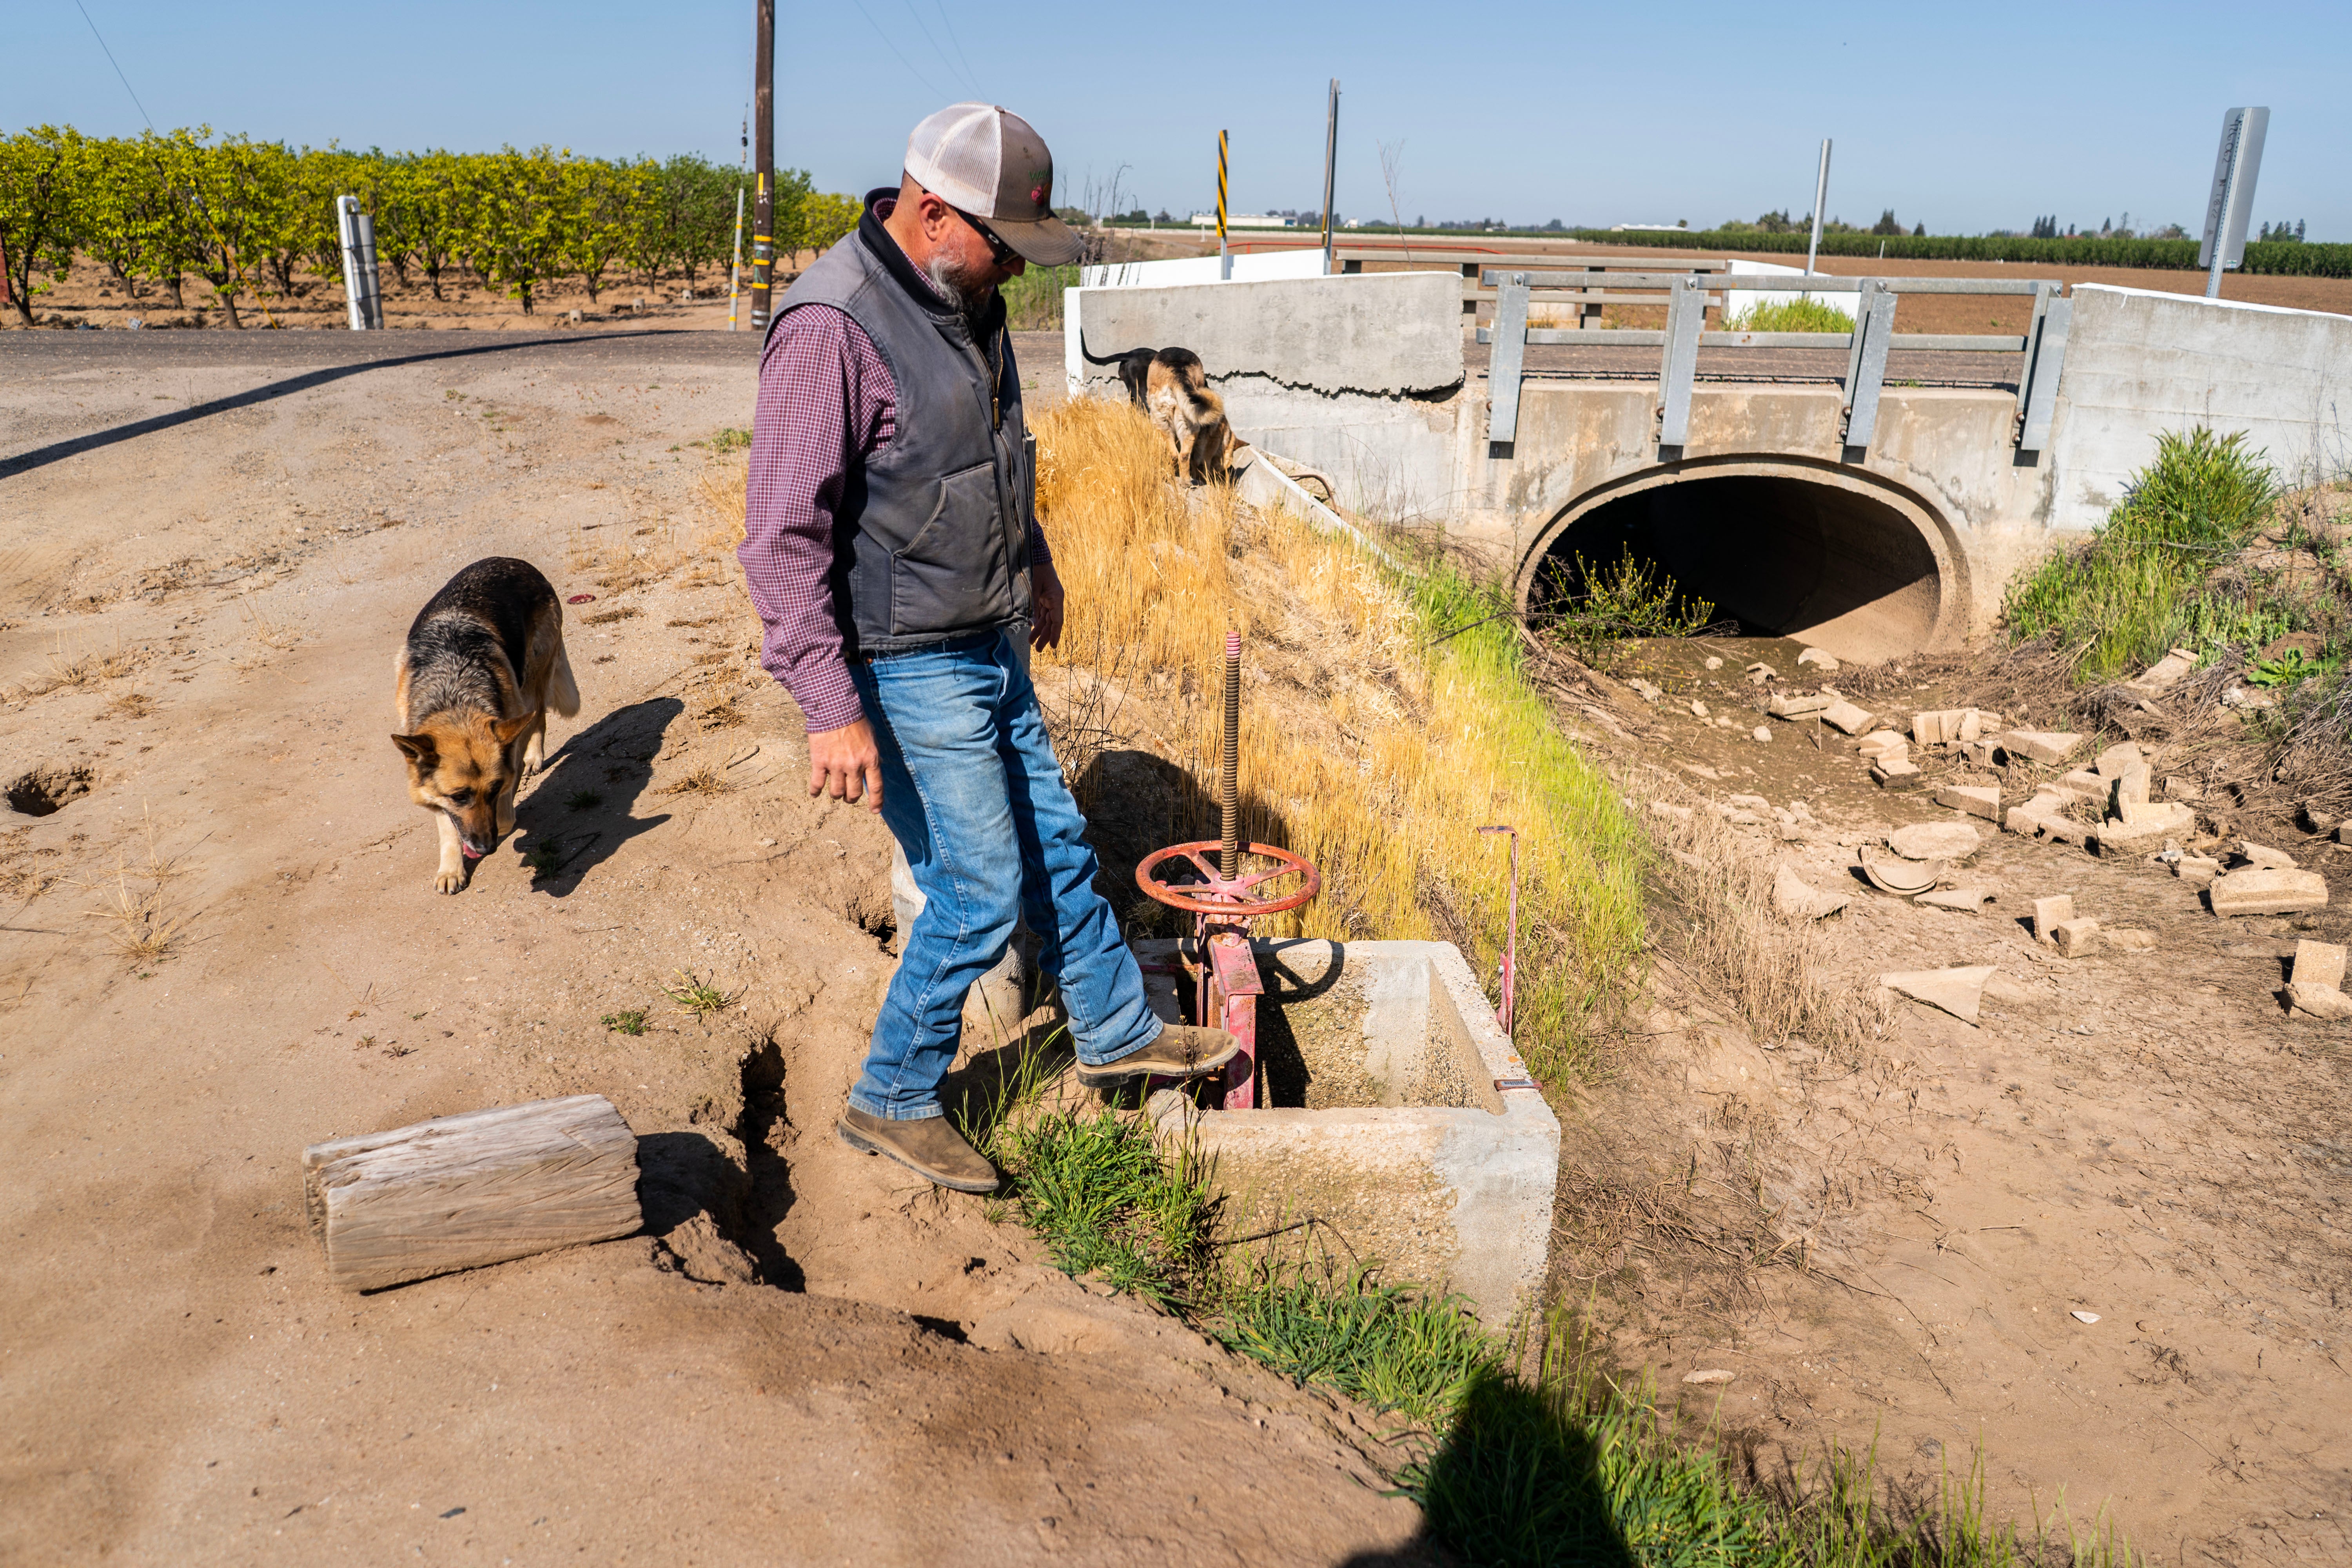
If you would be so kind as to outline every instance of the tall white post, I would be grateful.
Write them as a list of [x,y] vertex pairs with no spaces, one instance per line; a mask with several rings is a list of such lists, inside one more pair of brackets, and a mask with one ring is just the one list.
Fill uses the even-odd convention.
[[1339,84],[1337,79],[1331,79],[1329,83],[1323,196],[1323,274],[1329,277],[1333,270],[1333,219],[1337,127],[1339,101]]
[[336,210],[347,305],[347,325],[352,331],[368,330],[370,325],[362,279],[358,231],[359,202],[355,196],[342,195],[336,199]]
[[1822,231],[1827,184],[1831,165],[1832,140],[1824,137],[1821,146],[1816,191],[1812,212],[1806,272],[1809,276],[1814,273],[1819,245]]

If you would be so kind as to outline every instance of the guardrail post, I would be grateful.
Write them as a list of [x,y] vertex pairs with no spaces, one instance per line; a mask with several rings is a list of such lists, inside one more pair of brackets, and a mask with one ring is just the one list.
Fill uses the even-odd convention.
[[1898,295],[1876,279],[1865,279],[1858,295],[1846,384],[1846,426],[1843,440],[1850,461],[1865,454],[1874,436],[1876,414],[1880,404]]
[[1676,279],[1669,295],[1667,327],[1661,376],[1661,401],[1658,441],[1661,447],[1679,448],[1686,443],[1696,357],[1706,300],[1703,277],[1692,276]]
[[2026,353],[2026,366],[2022,379],[2024,409],[2018,443],[2020,452],[2038,455],[2044,447],[2051,433],[2059,383],[2071,321],[2073,300],[2052,298],[2039,318]]
[[1515,441],[1523,373],[1529,289],[1527,272],[1511,272],[1499,279],[1488,374],[1489,405],[1489,458],[1508,458]]

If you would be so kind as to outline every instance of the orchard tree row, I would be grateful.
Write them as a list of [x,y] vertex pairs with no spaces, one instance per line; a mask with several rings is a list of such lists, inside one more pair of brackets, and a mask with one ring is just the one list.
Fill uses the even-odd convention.
[[[469,153],[300,149],[197,129],[107,140],[47,125],[0,138],[0,256],[20,318],[32,325],[34,297],[65,278],[77,253],[101,265],[135,297],[152,286],[184,310],[186,279],[202,281],[228,325],[240,325],[239,303],[264,310],[315,289],[342,290],[335,198],[352,195],[373,218],[379,262],[404,289],[419,279],[439,300],[446,279],[503,290],[531,310],[535,293],[558,280],[578,278],[592,300],[624,279],[680,274],[691,288],[700,268],[724,267],[734,253],[737,193],[749,180],[697,154],[608,162],[546,148]],[[860,208],[854,197],[814,193],[804,172],[780,171],[774,209],[779,250],[826,247],[855,226]],[[749,259],[750,193],[745,189],[745,258]]]

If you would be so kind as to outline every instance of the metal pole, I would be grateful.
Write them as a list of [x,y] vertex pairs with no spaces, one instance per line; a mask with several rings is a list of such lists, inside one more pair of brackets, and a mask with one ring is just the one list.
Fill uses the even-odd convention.
[[1821,148],[1816,193],[1812,213],[1806,273],[1809,277],[1814,273],[1818,248],[1822,230],[1827,183],[1831,167],[1832,140],[1824,137]]
[[2223,216],[2220,232],[2216,236],[2212,247],[2204,297],[2208,299],[2219,299],[2227,250],[2227,228],[2228,216],[2238,177],[2233,148],[2221,187],[2220,207]]
[[1221,780],[1221,842],[1220,876],[1229,881],[1239,875],[1239,833],[1237,788],[1241,640],[1238,629],[1227,633],[1223,688],[1223,728]]
[[1323,191],[1323,274],[1329,277],[1333,268],[1333,213],[1337,129],[1339,100],[1339,81],[1332,78],[1329,83],[1327,124],[1327,141]]
[[1228,136],[1225,131],[1221,130],[1218,138],[1216,192],[1216,213],[1218,237],[1220,244],[1220,280],[1230,280],[1232,276],[1232,263],[1227,233],[1228,169]]
[[738,330],[738,301],[742,258],[744,204],[743,180],[749,152],[749,118],[747,114],[740,131],[739,172],[734,228],[732,258],[730,262],[729,329],[730,332]]
[[358,212],[353,219],[360,286],[360,307],[365,325],[369,330],[383,330],[384,324],[380,291],[380,278],[372,215]]
[[773,228],[773,76],[775,0],[757,0],[757,33],[755,47],[755,162],[756,182],[753,213],[753,277],[751,286],[751,327],[763,335],[770,322],[774,255]]
[[336,198],[335,205],[347,306],[347,326],[353,331],[367,330],[368,325],[360,278],[356,221],[359,203],[355,196],[342,195]]

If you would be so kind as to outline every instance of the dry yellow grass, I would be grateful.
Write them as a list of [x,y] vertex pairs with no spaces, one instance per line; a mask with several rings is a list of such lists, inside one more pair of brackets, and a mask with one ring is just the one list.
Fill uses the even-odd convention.
[[1312,668],[1319,714],[1244,700],[1241,784],[1245,835],[1303,854],[1324,870],[1324,894],[1301,910],[1262,922],[1267,935],[1456,939],[1489,973],[1503,937],[1509,849],[1479,827],[1507,822],[1520,831],[1522,892],[1521,1047],[1554,1078],[1570,1071],[1583,1017],[1624,974],[1639,949],[1641,837],[1601,775],[1568,747],[1519,674],[1507,626],[1424,647],[1424,619],[1473,620],[1492,607],[1458,579],[1395,583],[1355,546],[1285,516],[1258,518],[1221,489],[1184,489],[1169,480],[1162,439],[1127,405],[1080,399],[1039,415],[1039,506],[1070,605],[1060,660],[1130,680],[1160,669],[1201,693],[1174,757],[1206,799],[1216,793],[1223,630],[1236,625],[1253,647],[1247,664],[1277,648]]

